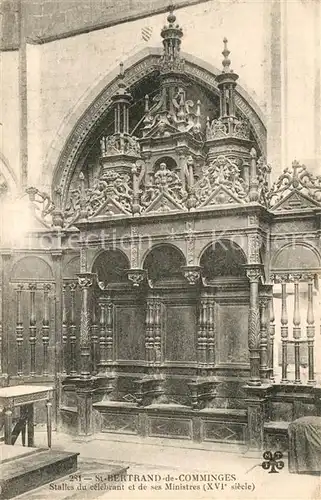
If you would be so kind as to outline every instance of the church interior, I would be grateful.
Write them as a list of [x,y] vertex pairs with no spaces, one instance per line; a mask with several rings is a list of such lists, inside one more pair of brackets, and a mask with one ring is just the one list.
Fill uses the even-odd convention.
[[[106,471],[115,477],[160,468],[169,472],[180,462],[187,471],[219,469],[221,453],[225,458],[227,473],[249,469],[261,461],[263,451],[280,453],[264,457],[270,466],[289,454],[300,434],[296,422],[316,425],[318,451],[311,450],[310,471],[319,472],[316,456],[321,452],[321,344],[320,284],[321,270],[321,5],[319,1],[189,0],[165,1],[6,0],[2,1],[0,157],[0,356],[1,498],[41,498],[50,494],[48,484],[67,500],[76,488],[60,478],[76,478],[78,469]],[[289,461],[290,472],[307,472],[297,451]],[[108,495],[93,482],[83,498]],[[308,35],[302,40],[297,32],[298,19],[304,19]],[[125,498],[121,487],[115,479],[115,498]],[[269,487],[259,475],[260,483],[268,499]],[[294,489],[307,484],[292,477]]]

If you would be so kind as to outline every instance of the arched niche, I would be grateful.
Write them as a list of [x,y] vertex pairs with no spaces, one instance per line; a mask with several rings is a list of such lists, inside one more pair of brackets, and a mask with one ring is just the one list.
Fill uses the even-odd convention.
[[165,163],[167,168],[170,170],[174,171],[179,168],[176,162],[172,157],[168,156],[162,156],[155,162],[153,168],[153,169],[155,173],[158,169],[159,170],[161,164],[164,163]]
[[11,274],[11,280],[16,281],[38,281],[53,280],[53,275],[52,270],[49,264],[43,259],[39,257],[33,255],[24,257],[23,257],[16,262],[13,267]]
[[[42,174],[44,184],[61,188],[63,205],[67,202],[68,192],[72,185],[72,178],[78,179],[79,172],[89,168],[93,176],[98,166],[96,160],[100,136],[110,134],[112,124],[111,99],[118,87],[118,68],[109,73],[86,94],[74,111],[69,115],[50,148],[51,152],[46,159]],[[157,93],[159,82],[158,66],[162,51],[160,48],[144,50],[133,57],[124,62],[125,71],[124,82],[134,97],[130,126],[131,132],[137,125],[137,116],[142,117],[144,104],[144,95],[152,90],[152,94]],[[195,101],[198,92],[202,93],[201,99],[205,105],[203,120],[206,119],[206,115],[215,116],[218,103],[218,90],[216,77],[220,70],[201,60],[187,53],[181,53],[185,60],[185,67],[190,83],[190,90],[192,97],[196,87],[198,91],[195,96]],[[249,121],[254,141],[257,145],[259,153],[266,155],[266,129],[264,123],[263,114],[248,93],[238,84],[236,88],[235,100],[238,114],[246,117]]]
[[92,269],[92,272],[97,274],[98,281],[101,281],[108,285],[113,284],[123,283],[127,282],[127,276],[126,272],[130,267],[129,261],[126,255],[121,251],[117,249],[112,250],[105,250],[100,253],[99,254],[94,261]]
[[302,242],[302,243],[294,242],[286,245],[279,249],[272,259],[272,270],[279,270],[312,269],[317,269],[321,267],[321,259],[317,249],[309,245]]
[[77,273],[81,272],[80,271],[80,259],[79,255],[70,258],[64,262],[63,269],[63,278],[67,278],[71,279],[72,278],[76,278]]
[[153,282],[173,282],[184,281],[181,268],[186,265],[186,261],[182,252],[175,246],[167,244],[160,244],[149,251],[144,260],[143,268],[147,270],[149,279]]
[[245,278],[245,273],[244,264],[246,264],[246,257],[243,251],[239,245],[232,241],[223,239],[224,240],[219,240],[212,243],[205,249],[200,258],[200,265],[202,268],[202,274],[207,281],[212,281],[216,279],[232,277]]

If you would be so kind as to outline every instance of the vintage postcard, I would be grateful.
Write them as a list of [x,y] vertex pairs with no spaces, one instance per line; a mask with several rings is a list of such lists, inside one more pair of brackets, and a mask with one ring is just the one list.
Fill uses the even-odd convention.
[[0,229],[0,499],[43,500],[300,499],[321,500],[321,312],[320,304],[321,248],[321,1],[311,0],[1,0]]

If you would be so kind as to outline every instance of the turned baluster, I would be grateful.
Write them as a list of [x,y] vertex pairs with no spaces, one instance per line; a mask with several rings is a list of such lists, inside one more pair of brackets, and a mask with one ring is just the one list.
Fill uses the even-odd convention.
[[158,298],[155,303],[155,326],[154,324],[155,332],[154,342],[155,354],[155,361],[157,365],[161,365],[161,323],[160,325],[161,317],[161,303]]
[[313,296],[313,281],[311,280],[308,284],[308,299],[307,320],[307,324],[306,331],[308,342],[308,383],[311,384],[315,383],[314,376],[314,348],[315,326]]
[[145,352],[147,364],[150,365],[152,361],[153,338],[152,333],[153,335],[152,323],[153,309],[152,301],[148,299],[147,304],[146,312],[145,331]]
[[75,304],[77,284],[72,282],[70,285],[70,298],[71,302],[70,313],[70,366],[70,375],[76,375],[77,371],[76,370],[76,339],[77,341],[76,335],[75,312],[76,304]]
[[100,302],[99,305],[100,310],[99,325],[99,345],[100,355],[99,366],[99,370],[101,374],[105,373],[107,365],[107,350],[106,327],[106,306],[105,302]]
[[43,294],[43,313],[42,332],[43,354],[43,373],[44,375],[48,374],[48,358],[49,336],[49,292],[51,288],[51,284],[45,284]]
[[199,319],[198,342],[198,361],[199,369],[202,375],[203,370],[206,365],[206,332],[207,328],[206,299],[202,298],[200,304]]
[[155,336],[155,323],[156,309],[156,305],[154,299],[153,299],[150,305],[150,358],[151,364],[154,364],[156,359],[156,355]]
[[3,336],[2,338],[3,333],[2,316],[2,288],[0,284],[0,375],[2,374],[3,368],[2,369],[3,365]]
[[274,306],[274,302],[273,293],[272,296],[270,300],[270,315],[269,336],[269,344],[270,348],[269,359],[270,373],[270,377],[273,381],[274,377],[274,349],[275,327],[275,319]]
[[61,355],[62,353],[62,373],[65,374],[67,373],[68,347],[68,329],[67,318],[66,295],[66,288],[67,290],[66,284],[63,284],[62,289],[62,350]]
[[22,295],[23,285],[18,285],[17,290],[16,298],[17,310],[16,333],[17,353],[17,373],[20,377],[23,373],[23,355],[22,351],[23,345],[23,335],[24,331],[22,319],[21,308]]
[[211,368],[213,368],[215,364],[215,348],[214,327],[214,301],[212,297],[210,297],[208,303],[208,363]]
[[282,351],[282,382],[287,382],[287,356],[288,334],[288,325],[287,304],[287,300],[286,283],[281,283],[281,299],[282,303],[281,318],[281,329]]
[[30,375],[33,376],[36,374],[36,321],[35,300],[35,296],[37,287],[37,283],[29,283],[30,297],[30,310],[29,333],[30,355]]
[[300,374],[300,347],[301,329],[300,325],[301,321],[300,316],[299,291],[299,284],[297,280],[294,283],[294,300],[293,323],[293,332],[294,344],[295,366],[295,383],[301,383]]
[[114,354],[113,327],[113,305],[111,301],[112,300],[109,300],[107,305],[106,312],[106,346],[107,364],[110,365],[113,363]]
[[268,361],[267,356],[268,354],[267,349],[268,345],[267,332],[267,307],[268,299],[264,297],[260,299],[260,373],[261,379],[267,378],[268,370]]
[[97,319],[96,302],[93,303],[92,314],[91,336],[92,364],[92,374],[96,375],[97,373],[98,357],[98,345],[99,347],[98,341],[99,343],[98,331],[99,329],[97,323]]

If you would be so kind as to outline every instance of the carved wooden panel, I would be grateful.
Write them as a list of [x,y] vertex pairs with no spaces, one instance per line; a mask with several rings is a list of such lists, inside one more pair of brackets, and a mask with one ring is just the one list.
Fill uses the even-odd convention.
[[234,303],[230,302],[221,302],[216,306],[217,336],[217,346],[216,353],[219,365],[222,364],[230,364],[234,365],[241,364],[249,363],[248,339],[248,322],[249,306],[246,304],[240,304]]
[[152,437],[164,437],[184,439],[192,439],[192,420],[187,418],[156,417],[149,417],[148,422],[148,435]]
[[293,406],[292,402],[272,402],[271,405],[271,420],[274,421],[292,421],[294,417],[293,412]]
[[196,361],[196,347],[197,325],[197,319],[196,306],[192,305],[166,305],[166,330],[165,353],[165,361],[172,361],[187,362]]
[[202,428],[203,440],[206,441],[221,442],[236,443],[245,442],[246,424],[244,424],[233,422],[220,422],[202,421]]
[[124,434],[137,434],[138,418],[138,414],[131,414],[109,413],[103,413],[102,416],[102,432],[112,432]]
[[144,360],[145,356],[145,330],[144,332],[145,312],[144,307],[140,306],[118,305],[115,308],[115,324],[116,346],[116,360]]

